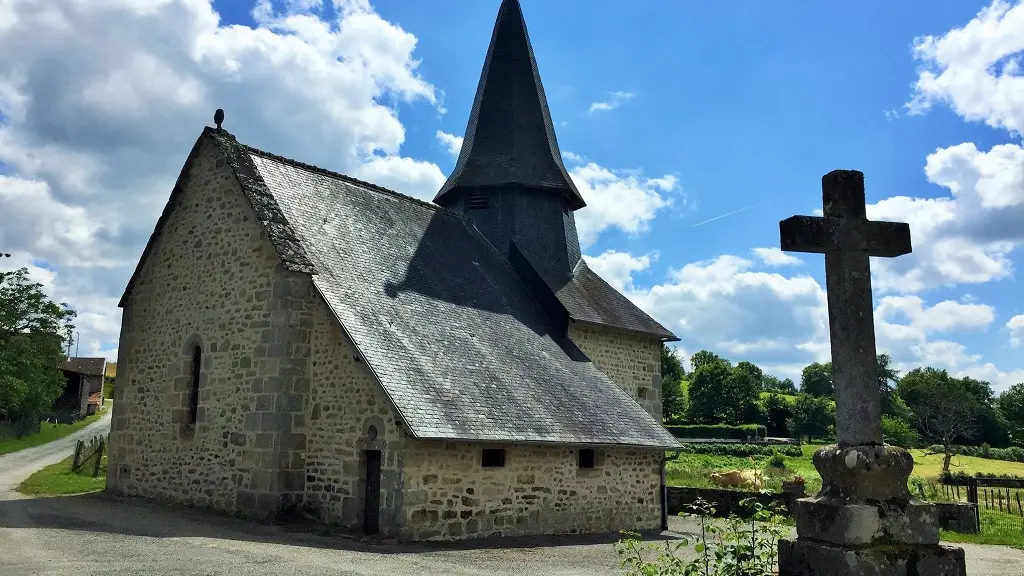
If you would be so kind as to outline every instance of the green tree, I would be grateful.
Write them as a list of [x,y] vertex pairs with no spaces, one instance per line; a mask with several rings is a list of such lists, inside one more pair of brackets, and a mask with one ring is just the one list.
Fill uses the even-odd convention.
[[767,435],[773,437],[791,437],[792,434],[788,426],[788,422],[793,416],[793,411],[792,406],[788,400],[777,393],[772,393],[764,399],[763,404],[765,415],[765,423],[767,430]]
[[729,380],[732,373],[732,368],[728,362],[712,354],[713,358],[701,363],[690,375],[689,386],[689,395],[687,411],[687,420],[694,423],[705,424],[721,423],[726,421],[728,412],[726,405],[729,398]]
[[723,411],[726,422],[731,424],[752,423],[761,423],[765,418],[759,402],[759,397],[764,374],[762,370],[751,362],[741,361],[733,368],[727,381],[726,400],[728,404]]
[[997,402],[998,409],[1009,423],[1013,434],[1013,439],[1019,441],[1024,439],[1024,383],[1017,383],[999,395]]
[[26,267],[13,271],[0,271],[0,420],[19,422],[28,421],[37,426],[39,414],[50,409],[64,389],[64,378],[57,366],[65,357],[63,351],[73,332],[72,320],[76,313],[65,304],[52,302],[44,292],[41,284],[30,281]]
[[882,416],[882,425],[884,441],[889,444],[905,448],[914,448],[920,443],[920,436],[912,426],[906,421],[900,418],[888,416]]
[[692,372],[696,372],[700,367],[724,360],[716,354],[706,350],[701,350],[691,356],[690,362],[692,370]]
[[967,443],[974,440],[981,431],[977,416],[981,408],[976,392],[971,390],[972,384],[950,376],[946,370],[925,367],[912,370],[903,376],[897,386],[897,392],[912,411],[917,429],[929,441],[942,446],[943,462],[943,471],[948,471],[956,443]]
[[661,351],[662,399],[663,421],[670,422],[677,421],[683,417],[686,407],[686,396],[681,384],[685,374],[682,364],[675,351],[663,344]]
[[829,398],[833,398],[833,383],[832,366],[831,362],[823,363],[819,363],[815,362],[805,367],[802,372],[801,381],[800,392],[816,396]]
[[1009,447],[1012,426],[997,406],[997,397],[989,382],[977,380],[969,377],[964,377],[960,379],[966,390],[976,399],[978,408],[976,416],[980,430],[976,441],[986,443],[994,447]]
[[831,435],[835,425],[835,416],[834,405],[828,398],[804,393],[800,393],[793,405],[793,416],[787,424],[794,437],[805,437],[812,442],[815,438],[822,439]]
[[788,394],[793,395],[797,394],[797,389],[792,380],[788,378],[780,380],[779,378],[773,375],[765,374],[762,380],[762,391],[767,392],[774,392],[782,394]]

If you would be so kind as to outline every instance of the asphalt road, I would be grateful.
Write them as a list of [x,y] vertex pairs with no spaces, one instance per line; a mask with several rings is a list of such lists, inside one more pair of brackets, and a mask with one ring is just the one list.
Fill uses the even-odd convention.
[[[610,538],[543,538],[508,540],[497,543],[464,543],[444,546],[365,542],[339,536],[321,536],[294,527],[262,525],[195,510],[138,499],[96,494],[47,498],[27,498],[10,490],[36,469],[65,458],[73,449],[75,436],[47,445],[0,457],[0,576],[93,576],[106,575],[173,576],[198,575],[250,576],[447,575],[611,576],[623,574]],[[969,575],[1018,576],[1024,573],[1024,552],[1001,547],[966,545]],[[670,518],[673,532],[660,537],[669,537],[695,529],[685,518]],[[106,431],[110,422],[108,417],[77,434],[81,438]]]

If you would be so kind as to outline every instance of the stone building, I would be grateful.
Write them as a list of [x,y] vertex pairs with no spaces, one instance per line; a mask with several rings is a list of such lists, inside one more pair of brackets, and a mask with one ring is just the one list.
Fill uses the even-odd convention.
[[100,408],[104,373],[106,369],[106,359],[101,357],[71,357],[58,365],[58,369],[62,372],[65,382],[64,390],[59,398],[55,401],[52,413],[44,414],[44,419],[52,419],[61,422],[71,422],[96,412]]
[[431,204],[349,177],[249,147],[219,127],[204,129],[187,160],[120,304],[123,310],[107,484],[113,491],[177,501],[260,518],[299,512],[330,524],[412,540],[651,529],[661,525],[663,451],[679,445],[660,423],[660,348],[675,336],[596,275],[581,258],[573,212],[586,206],[562,163],[521,9],[515,0],[502,1],[457,167]]

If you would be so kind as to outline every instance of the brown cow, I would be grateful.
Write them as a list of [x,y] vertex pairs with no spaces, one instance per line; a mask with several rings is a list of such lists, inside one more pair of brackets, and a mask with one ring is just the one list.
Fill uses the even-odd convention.
[[710,476],[712,482],[721,486],[729,488],[751,487],[756,490],[760,489],[762,482],[761,472],[756,470],[734,470],[726,472],[715,473]]

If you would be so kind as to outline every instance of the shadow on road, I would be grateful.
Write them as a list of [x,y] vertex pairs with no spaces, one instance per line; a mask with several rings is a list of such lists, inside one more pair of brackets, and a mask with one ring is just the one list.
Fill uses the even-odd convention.
[[[386,554],[421,553],[436,551],[556,547],[560,546],[609,545],[624,537],[616,533],[530,537],[487,538],[452,542],[407,543],[384,539],[368,538],[355,534],[324,534],[324,526],[310,522],[299,521],[264,524],[188,507],[148,499],[98,492],[81,495],[40,498],[28,498],[0,501],[0,528],[17,528],[67,530],[159,538],[206,538]],[[647,542],[674,539],[680,535],[670,532],[643,532],[642,537]]]

